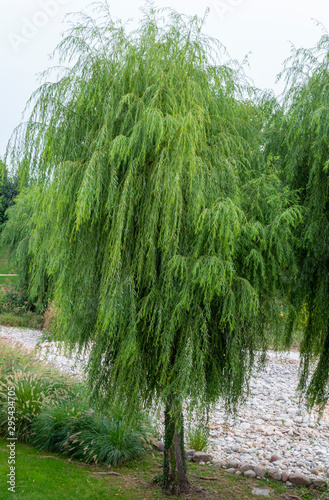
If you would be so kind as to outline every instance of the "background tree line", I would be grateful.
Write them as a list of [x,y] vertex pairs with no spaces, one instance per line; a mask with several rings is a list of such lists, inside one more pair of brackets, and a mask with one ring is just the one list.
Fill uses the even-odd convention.
[[8,170],[3,162],[0,159],[0,227],[7,219],[6,211],[14,202],[15,197],[18,195],[19,189],[19,181],[17,175],[12,178],[9,175]]

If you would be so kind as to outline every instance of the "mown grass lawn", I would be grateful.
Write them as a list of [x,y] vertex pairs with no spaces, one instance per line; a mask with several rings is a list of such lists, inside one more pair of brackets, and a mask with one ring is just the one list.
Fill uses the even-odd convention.
[[[95,499],[148,500],[152,499],[161,500],[168,497],[164,496],[159,486],[155,485],[152,480],[160,471],[162,456],[159,452],[150,453],[147,459],[132,462],[119,468],[111,468],[90,466],[83,464],[72,463],[67,458],[51,453],[44,453],[22,444],[17,444],[16,451],[16,493],[9,492],[7,488],[8,458],[7,443],[5,439],[0,438],[0,499],[49,500],[80,500]],[[263,497],[252,495],[252,488],[256,486],[271,489],[270,499],[295,500],[329,499],[329,493],[301,488],[287,487],[281,483],[263,480],[257,481],[235,476],[212,467],[188,464],[190,482],[195,486],[201,486],[206,490],[200,493],[191,494],[188,498],[192,500],[255,500]],[[108,475],[107,472],[114,472],[119,475]],[[204,480],[205,476],[215,480]]]

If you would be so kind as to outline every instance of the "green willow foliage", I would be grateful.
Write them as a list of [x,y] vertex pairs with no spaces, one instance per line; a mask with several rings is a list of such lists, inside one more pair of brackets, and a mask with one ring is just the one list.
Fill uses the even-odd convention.
[[222,395],[227,404],[235,404],[242,395],[257,349],[265,350],[269,341],[268,326],[271,320],[280,319],[280,293],[284,288],[283,276],[295,266],[290,242],[292,229],[299,216],[290,193],[280,182],[274,160],[265,164],[261,146],[264,106],[246,82],[241,68],[231,61],[224,65],[225,52],[219,43],[202,34],[203,19],[182,17],[173,11],[146,8],[138,31],[127,33],[123,25],[111,19],[107,5],[103,5],[98,21],[81,14],[57,48],[63,66],[58,70],[56,83],[44,83],[31,98],[32,111],[26,125],[18,129],[10,145],[12,161],[20,166],[21,177],[35,182],[37,202],[29,223],[34,235],[29,245],[31,290],[37,290],[45,273],[53,283],[59,329],[66,340],[81,347],[93,342],[88,378],[94,393],[104,399],[126,401],[127,410],[137,404],[149,405],[165,401],[172,394],[181,401],[188,399],[206,409]]
[[[329,360],[329,172],[329,146],[328,142],[329,130],[329,35],[325,32],[315,49],[293,49],[291,57],[286,61],[285,69],[280,76],[286,78],[286,87],[283,107],[277,111],[271,125],[268,137],[267,151],[272,154],[281,154],[285,182],[298,191],[300,203],[303,207],[303,220],[296,232],[296,242],[298,277],[291,290],[292,309],[288,334],[288,342],[301,314],[306,317],[304,336],[301,346],[302,362],[301,390],[305,391],[310,404],[323,407],[328,398]],[[313,361],[318,360],[315,371],[309,379]]]

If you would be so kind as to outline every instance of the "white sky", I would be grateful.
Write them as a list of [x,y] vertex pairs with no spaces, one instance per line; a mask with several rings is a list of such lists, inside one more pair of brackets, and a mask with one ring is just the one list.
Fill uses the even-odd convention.
[[[282,85],[275,85],[276,76],[281,69],[283,61],[290,54],[290,42],[297,46],[311,47],[315,45],[321,36],[321,29],[315,26],[313,19],[320,21],[329,29],[329,3],[325,0],[160,0],[156,0],[155,5],[161,7],[170,6],[182,13],[203,15],[206,8],[210,9],[205,31],[221,41],[226,47],[231,57],[242,60],[247,53],[251,52],[249,59],[250,67],[247,72],[259,88],[272,88],[278,94],[282,89]],[[66,28],[63,19],[67,12],[84,10],[92,0],[0,0],[0,60],[1,66],[0,89],[0,107],[1,111],[0,130],[0,157],[4,154],[7,142],[13,130],[21,122],[21,114],[30,95],[38,86],[37,74],[52,64],[48,57],[59,41],[61,32]],[[125,20],[139,18],[139,8],[144,5],[144,0],[110,0],[112,16]]]

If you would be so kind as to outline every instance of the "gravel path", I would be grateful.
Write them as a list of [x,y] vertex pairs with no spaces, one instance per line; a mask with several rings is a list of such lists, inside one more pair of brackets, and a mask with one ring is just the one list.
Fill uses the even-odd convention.
[[62,345],[58,342],[41,342],[43,333],[42,331],[8,327],[0,325],[0,337],[11,343],[17,343],[26,350],[34,353],[39,359],[51,364],[62,371],[74,375],[81,375],[84,367],[88,359],[88,355],[78,355],[77,352],[73,352],[71,357],[66,356]]
[[[299,355],[293,352],[282,357],[270,352],[265,371],[254,374],[250,382],[251,393],[245,406],[241,408],[235,420],[225,416],[222,406],[218,405],[210,420],[211,452],[215,460],[226,462],[235,461],[258,465],[265,468],[276,467],[279,473],[292,472],[304,474],[311,478],[329,478],[329,411],[326,409],[322,418],[318,423],[316,414],[307,412],[307,408],[303,403],[299,404],[297,395]],[[74,352],[69,360],[56,342],[44,342],[38,345],[43,332],[0,326],[0,337],[12,342],[16,342],[27,350],[34,350],[39,358],[53,364],[62,371],[73,374],[81,374],[88,355],[78,356]]]

